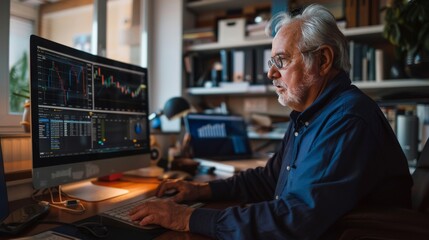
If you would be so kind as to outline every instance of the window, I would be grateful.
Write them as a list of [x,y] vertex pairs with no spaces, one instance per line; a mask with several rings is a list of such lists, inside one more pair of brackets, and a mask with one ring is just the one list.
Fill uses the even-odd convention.
[[9,114],[22,114],[24,101],[29,98],[29,45],[28,40],[30,35],[34,33],[34,24],[32,21],[19,17],[11,16],[10,23],[9,58],[9,94],[10,92],[9,100]]
[[[29,95],[29,56],[28,52],[29,46],[29,36],[34,33],[40,36],[72,47],[91,52],[91,46],[94,6],[90,0],[82,1],[76,7],[75,0],[48,1],[44,4],[32,1],[25,1],[5,0],[0,2],[0,23],[10,22],[9,26],[0,24],[0,42],[9,41],[9,46],[0,46],[0,94],[0,133],[22,131],[20,124],[24,102]],[[107,5],[107,22],[97,23],[101,26],[107,24],[106,36],[101,36],[101,38],[107,37],[106,56],[113,59],[139,65],[141,61],[146,66],[147,58],[147,46],[142,47],[140,39],[140,4],[147,5],[149,1],[143,0],[108,0]],[[9,71],[13,72],[9,78]]]
[[[15,132],[22,129],[19,124],[21,117],[23,107],[23,103],[28,95],[28,73],[29,75],[28,66],[28,50],[29,46],[28,42],[29,36],[36,30],[37,11],[35,7],[23,5],[17,1],[0,1],[0,16],[1,20],[0,29],[0,42],[9,43],[0,46],[0,78],[0,132]],[[9,82],[11,70],[12,79]],[[23,95],[23,98],[17,95]]]
[[[41,36],[68,46],[83,50],[91,53],[91,42],[92,26],[94,6],[90,3],[75,7],[69,7],[57,10],[53,12],[48,12],[42,13],[41,22]],[[133,0],[109,0],[107,3],[107,43],[106,56],[115,60],[133,63],[132,58],[139,59],[139,58],[131,55],[137,51],[132,51],[132,44],[138,45],[132,35],[133,31],[131,31],[134,23],[132,20],[132,14]]]

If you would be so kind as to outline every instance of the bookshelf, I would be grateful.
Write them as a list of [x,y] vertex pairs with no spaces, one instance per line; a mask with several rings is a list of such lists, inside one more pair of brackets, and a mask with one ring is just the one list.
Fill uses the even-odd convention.
[[[244,39],[246,40],[241,42],[227,43],[219,43],[217,42],[213,43],[199,44],[190,46],[185,49],[187,51],[205,51],[218,50],[228,48],[246,47],[253,46],[267,45],[271,45],[272,38],[267,37],[263,39]],[[379,40],[383,31],[383,25],[378,25],[374,26],[360,27],[346,29],[342,29],[343,33],[346,37],[355,39],[359,40],[364,39],[367,41],[372,39]]]
[[[385,64],[382,68],[383,78],[376,81],[353,81],[354,86],[355,85],[372,98],[377,101],[390,101],[388,98],[393,96],[395,103],[401,104],[401,97],[408,103],[412,102],[416,105],[422,103],[427,104],[429,101],[429,90],[429,79],[390,79],[389,72],[393,59],[394,49],[386,39],[382,36],[384,28],[382,24],[372,25],[348,28],[340,27],[344,34],[348,40],[364,44],[382,50],[385,55],[384,60]],[[245,115],[247,114],[243,107],[248,99],[266,99],[269,105],[268,112],[274,112],[288,114],[283,108],[278,107],[277,98],[275,91],[269,80],[264,84],[233,88],[213,87],[202,87],[188,86],[186,76],[182,82],[184,86],[183,93],[191,99],[197,99],[201,102],[207,103],[207,106],[214,106],[221,102],[226,102],[232,112]],[[226,43],[216,42],[184,46],[184,54],[192,53],[199,54],[214,53],[224,50],[230,50],[254,48],[270,48],[272,39],[268,37],[256,39],[245,37],[244,40]],[[201,0],[199,1],[188,1],[184,6],[192,15],[200,13],[207,14],[211,12],[227,11],[229,9],[241,8],[249,5],[261,3],[269,3],[272,1],[236,0]],[[253,138],[263,137],[256,135]],[[327,2],[321,0],[319,2]]]
[[[388,80],[380,82],[358,82],[352,83],[364,92],[371,96],[375,98],[388,94],[393,94],[400,91],[400,92],[407,91],[407,92],[420,93],[424,94],[429,92],[429,80],[425,79],[398,79],[394,80]],[[199,88],[199,87],[187,89],[188,94],[195,95],[241,95],[259,95],[264,96],[271,95],[276,92],[272,85],[267,85],[265,86],[248,86],[247,88],[233,89],[223,88],[219,87],[207,88]]]
[[249,47],[265,45],[271,45],[272,39],[267,37],[268,38],[254,40],[254,39],[250,40],[246,40],[241,42],[225,43],[220,43],[214,42],[216,43],[210,43],[194,45],[186,48],[187,51],[208,51],[224,49],[243,47]]
[[189,9],[196,12],[204,12],[217,10],[222,9],[227,9],[242,8],[245,6],[253,4],[266,3],[270,3],[270,0],[217,0],[197,0],[193,1],[187,1],[186,6]]

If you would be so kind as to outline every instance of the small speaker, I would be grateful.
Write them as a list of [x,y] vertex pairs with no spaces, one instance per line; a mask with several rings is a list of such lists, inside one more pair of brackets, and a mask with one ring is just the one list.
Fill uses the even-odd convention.
[[152,146],[151,149],[150,156],[152,161],[158,162],[161,158],[161,156],[160,149],[158,147],[154,146]]
[[403,150],[408,161],[413,161],[417,159],[418,149],[418,117],[414,115],[397,115],[397,137],[400,144]]

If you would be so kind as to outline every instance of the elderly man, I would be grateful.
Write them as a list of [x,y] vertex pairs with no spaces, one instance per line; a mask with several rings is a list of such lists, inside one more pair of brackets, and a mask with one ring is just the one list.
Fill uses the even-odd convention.
[[[294,17],[284,13],[274,17],[271,22],[276,33],[273,41],[268,75],[276,89],[280,104],[292,108],[291,120],[280,149],[268,162],[266,166],[248,170],[228,179],[202,183],[175,181],[165,181],[159,187],[156,195],[160,196],[170,189],[179,190],[173,200],[163,200],[144,203],[132,211],[129,216],[143,225],[154,223],[173,230],[194,232],[221,239],[318,239],[342,216],[360,205],[375,205],[408,207],[410,203],[410,190],[412,183],[405,156],[389,124],[377,104],[351,83],[348,74],[350,68],[346,39],[338,28],[332,14],[322,6],[310,5],[300,14]],[[175,202],[198,199],[223,200],[237,199],[249,204],[245,207],[235,206],[223,210],[205,209],[192,209]]]

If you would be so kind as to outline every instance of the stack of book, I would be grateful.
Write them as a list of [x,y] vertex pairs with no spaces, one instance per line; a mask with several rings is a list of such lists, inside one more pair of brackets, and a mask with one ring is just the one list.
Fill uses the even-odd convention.
[[263,22],[251,24],[249,24],[246,26],[246,30],[247,38],[250,39],[256,39],[267,38],[267,36],[265,32],[265,29],[267,25],[267,21],[263,21]]
[[349,56],[351,65],[350,74],[350,79],[353,81],[375,81],[379,82],[384,80],[384,55],[383,50],[374,48],[364,44],[353,41],[349,41]]
[[347,24],[347,28],[367,26],[372,25],[376,25],[380,24],[380,0],[345,0],[345,13]]
[[205,28],[200,28],[185,30],[183,34],[183,40],[185,45],[190,45],[206,43],[216,42],[216,36],[214,32],[213,28],[209,27]]

